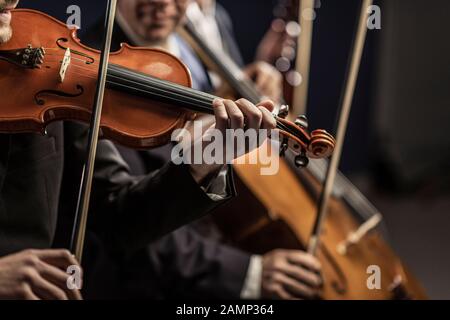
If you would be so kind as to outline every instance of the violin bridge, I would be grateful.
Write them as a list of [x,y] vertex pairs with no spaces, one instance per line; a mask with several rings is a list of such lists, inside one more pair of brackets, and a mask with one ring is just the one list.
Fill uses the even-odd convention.
[[359,227],[356,231],[350,233],[347,237],[347,239],[338,244],[337,249],[338,253],[342,255],[346,255],[348,251],[349,247],[355,245],[361,241],[369,232],[373,230],[381,223],[382,219],[382,214],[376,214],[373,216]]
[[60,71],[59,72],[60,82],[63,83],[66,75],[67,70],[70,65],[71,61],[71,53],[70,48],[67,48],[65,52],[64,57],[61,63]]

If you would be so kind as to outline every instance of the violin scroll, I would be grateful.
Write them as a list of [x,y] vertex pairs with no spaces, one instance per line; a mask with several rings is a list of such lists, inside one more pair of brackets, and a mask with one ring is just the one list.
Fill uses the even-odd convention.
[[309,126],[306,116],[298,116],[294,124],[282,118],[277,117],[278,126],[277,126],[280,131],[280,138],[281,142],[280,151],[280,156],[284,156],[287,150],[291,150],[295,155],[295,163],[297,167],[307,167],[310,158],[317,159],[330,157],[334,150],[335,144],[335,139],[326,131],[322,129],[315,130],[310,133],[307,130]]

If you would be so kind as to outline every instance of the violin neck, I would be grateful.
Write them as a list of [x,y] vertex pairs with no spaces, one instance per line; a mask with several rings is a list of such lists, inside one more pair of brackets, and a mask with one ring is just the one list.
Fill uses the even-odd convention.
[[[110,64],[108,68],[107,79],[107,86],[112,89],[122,91],[134,95],[150,99],[188,109],[192,111],[197,112],[214,115],[213,101],[219,97],[167,81],[152,77],[142,73],[134,71],[118,65]],[[296,135],[291,129],[283,124],[278,117],[274,115],[277,123],[277,128]]]
[[114,90],[122,91],[137,96],[150,99],[188,109],[195,112],[210,114],[214,114],[213,101],[218,97],[167,81],[155,78],[142,73],[131,70],[118,65],[110,64],[108,68],[107,81],[108,87]]

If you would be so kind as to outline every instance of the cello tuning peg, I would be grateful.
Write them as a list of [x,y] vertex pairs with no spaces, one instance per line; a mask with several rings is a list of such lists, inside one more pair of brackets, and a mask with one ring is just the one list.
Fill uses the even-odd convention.
[[279,111],[278,116],[283,119],[285,119],[289,114],[290,109],[288,105],[281,105],[279,109]]
[[307,129],[309,126],[308,120],[306,116],[304,115],[300,115],[296,118],[295,123],[296,125],[302,128]]
[[296,167],[300,168],[304,168],[308,166],[309,162],[309,160],[306,156],[304,152],[303,151],[300,155],[296,156],[294,162],[296,166]]

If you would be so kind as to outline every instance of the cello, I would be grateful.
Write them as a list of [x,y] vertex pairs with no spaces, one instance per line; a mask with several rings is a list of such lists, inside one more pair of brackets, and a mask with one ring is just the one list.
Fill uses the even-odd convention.
[[[327,215],[323,220],[318,235],[320,242],[316,242],[314,252],[322,263],[324,280],[323,299],[425,299],[426,295],[422,287],[400,260],[385,240],[380,229],[382,217],[378,211],[342,173],[336,171],[336,183],[332,183],[332,194],[325,208]],[[228,242],[232,245],[255,254],[264,254],[277,248],[309,250],[311,237],[315,235],[318,218],[318,205],[328,165],[326,160],[312,160],[308,167],[299,171],[295,168],[296,162],[288,150],[286,160],[280,160],[280,167],[278,173],[272,176],[264,176],[260,174],[261,165],[244,165],[235,163],[234,168],[237,174],[237,188],[239,196],[217,210],[214,215],[214,220]],[[211,69],[219,73],[237,93],[254,101],[258,101],[257,89],[250,80],[242,77],[242,72],[233,73],[240,68],[221,52],[215,52],[195,29],[189,20],[180,33],[193,47]],[[371,270],[381,270],[379,289],[371,287],[369,281]],[[305,117],[301,116],[295,122],[306,129],[308,125]]]

